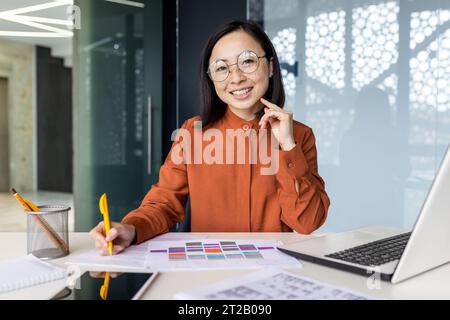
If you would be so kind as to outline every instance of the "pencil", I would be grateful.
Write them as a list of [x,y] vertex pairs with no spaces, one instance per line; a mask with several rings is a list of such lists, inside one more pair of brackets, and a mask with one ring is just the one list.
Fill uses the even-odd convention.
[[[69,253],[68,252],[68,247],[66,243],[58,234],[48,223],[42,216],[38,215],[32,215],[35,220],[37,224],[41,229],[54,244],[58,248],[65,254]],[[11,192],[14,196],[24,208],[26,211],[33,212],[39,212],[39,208],[37,207],[30,201],[23,199],[14,188],[11,188]]]

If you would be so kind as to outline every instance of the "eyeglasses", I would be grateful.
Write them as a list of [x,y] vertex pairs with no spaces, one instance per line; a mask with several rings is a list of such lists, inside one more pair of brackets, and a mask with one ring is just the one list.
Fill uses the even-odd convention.
[[230,73],[230,67],[236,64],[241,72],[248,74],[256,71],[259,65],[259,59],[266,57],[266,55],[258,56],[255,52],[248,50],[241,52],[238,56],[237,63],[233,64],[227,64],[224,60],[220,59],[216,60],[210,64],[207,73],[211,79],[216,82],[221,82],[227,79]]

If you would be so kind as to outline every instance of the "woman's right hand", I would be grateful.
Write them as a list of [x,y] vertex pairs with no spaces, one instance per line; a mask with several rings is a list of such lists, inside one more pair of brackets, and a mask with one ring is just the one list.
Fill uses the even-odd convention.
[[108,234],[105,236],[104,222],[102,221],[94,228],[90,231],[90,235],[95,241],[95,246],[98,251],[101,255],[109,255],[107,241],[113,241],[113,249],[112,251],[113,255],[117,254],[125,249],[130,246],[134,239],[136,234],[135,227],[129,224],[124,224],[115,222],[111,222],[111,228]]

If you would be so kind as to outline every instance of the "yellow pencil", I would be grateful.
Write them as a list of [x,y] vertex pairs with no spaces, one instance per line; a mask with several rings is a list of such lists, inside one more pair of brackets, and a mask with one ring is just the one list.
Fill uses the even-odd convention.
[[[104,193],[100,198],[99,203],[99,207],[100,211],[103,216],[104,220],[105,236],[107,236],[110,230],[110,223],[108,206],[106,193]],[[112,255],[113,245],[112,241],[108,241],[108,250],[110,255]]]

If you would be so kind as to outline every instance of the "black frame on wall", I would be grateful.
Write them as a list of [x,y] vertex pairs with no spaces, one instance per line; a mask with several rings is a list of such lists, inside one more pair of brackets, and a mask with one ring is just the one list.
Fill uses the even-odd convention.
[[247,0],[230,0],[226,1],[220,0],[165,0],[163,4],[164,17],[163,22],[163,36],[164,50],[163,57],[164,65],[163,90],[163,154],[167,155],[172,144],[171,135],[174,130],[180,127],[184,121],[200,113],[199,84],[200,60],[201,52],[208,37],[219,25],[233,19],[240,19],[245,20],[247,16]]
[[37,150],[38,190],[65,192],[72,193],[73,171],[73,150],[72,127],[72,69],[64,65],[63,59],[52,56],[50,48],[36,46],[37,119]]

